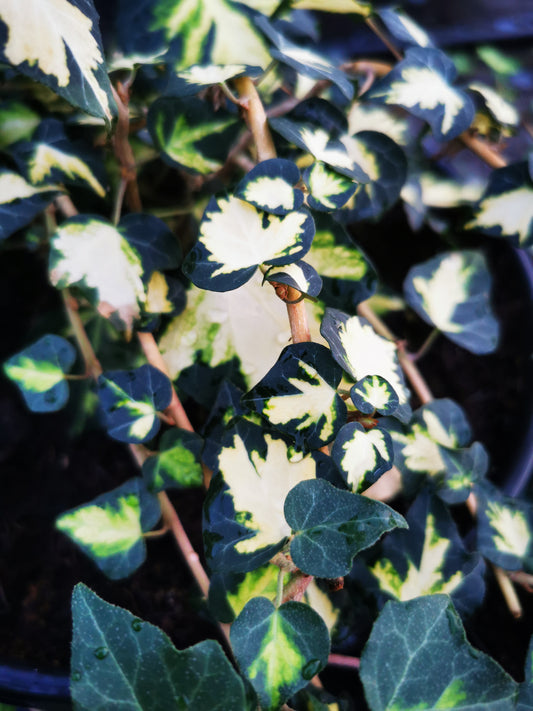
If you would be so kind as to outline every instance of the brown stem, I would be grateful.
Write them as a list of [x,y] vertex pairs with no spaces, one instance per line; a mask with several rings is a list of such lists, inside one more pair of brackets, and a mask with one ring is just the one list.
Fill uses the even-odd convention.
[[360,665],[360,658],[339,654],[330,654],[328,658],[328,663],[329,665],[345,667],[358,669]]
[[397,60],[399,61],[403,58],[401,53],[386,34],[383,32],[376,22],[372,17],[368,17],[364,20],[369,27],[381,40]]
[[126,201],[129,208],[132,212],[138,212],[142,211],[142,205],[139,192],[137,180],[137,172],[134,155],[129,142],[129,93],[128,88],[117,82],[117,88],[112,87],[113,93],[118,109],[118,118],[115,133],[113,139],[113,144],[115,155],[120,166],[122,178],[126,183]]
[[495,169],[504,167],[507,165],[507,161],[497,152],[486,143],[468,131],[464,131],[459,137],[463,144],[485,162],[486,164]]
[[513,616],[518,619],[522,616],[523,612],[521,604],[513,584],[506,571],[491,563],[491,567],[503,595],[509,610]]
[[301,601],[309,585],[313,581],[313,576],[298,572],[285,588],[282,602],[284,603],[290,601]]
[[86,371],[96,381],[102,372],[102,367],[87,336],[84,325],[79,315],[79,308],[76,300],[72,297],[67,289],[63,289],[61,293],[66,313],[79,348],[85,365]]

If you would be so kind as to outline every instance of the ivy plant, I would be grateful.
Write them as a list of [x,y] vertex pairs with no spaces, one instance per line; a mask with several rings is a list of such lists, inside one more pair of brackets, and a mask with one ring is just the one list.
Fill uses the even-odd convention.
[[[79,392],[110,437],[129,446],[140,468],[127,482],[58,515],[55,526],[111,580],[128,577],[146,561],[146,536],[171,530],[204,598],[202,613],[220,625],[220,635],[179,651],[160,629],[101,598],[80,582],[72,592],[71,696],[75,709],[219,710],[345,709],[335,688],[324,690],[318,676],[329,664],[343,664],[360,675],[369,711],[531,708],[531,651],[522,684],[466,640],[462,621],[482,604],[486,580],[494,571],[506,590],[518,578],[531,586],[533,569],[533,508],[529,502],[505,495],[490,481],[487,448],[475,438],[461,403],[432,396],[401,333],[393,334],[385,321],[398,310],[433,342],[438,334],[478,359],[497,350],[501,327],[493,311],[489,239],[495,237],[528,251],[533,243],[532,158],[510,164],[475,132],[490,123],[490,136],[510,136],[519,119],[493,86],[465,81],[453,61],[404,11],[353,0],[148,0],[112,3],[101,34],[97,0],[3,0],[0,9],[0,73],[13,92],[0,102],[0,249],[20,248],[36,253],[61,296],[65,314],[55,333],[44,327],[2,366],[30,409],[39,413],[61,410],[69,400],[69,379],[88,379],[91,387]],[[391,295],[357,238],[358,229],[403,208],[414,231],[424,228],[440,239],[440,247],[397,275],[404,293]],[[330,56],[315,42],[323,12],[345,16],[384,37],[395,58],[387,63],[350,56]],[[189,487],[203,498],[203,551],[194,551],[172,504]],[[451,159],[445,175],[437,157],[460,144],[482,156],[492,170],[481,185],[467,185]],[[366,605],[373,624],[363,634],[360,658],[337,654],[340,635],[357,604]],[[89,336],[89,322],[104,323],[114,335],[114,356]],[[467,525],[463,508],[475,515]]]

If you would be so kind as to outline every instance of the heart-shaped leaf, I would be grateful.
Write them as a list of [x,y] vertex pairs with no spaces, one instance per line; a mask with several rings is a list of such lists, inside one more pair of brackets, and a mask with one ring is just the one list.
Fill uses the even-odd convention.
[[391,468],[393,464],[393,445],[392,440],[388,432],[378,427],[366,432],[358,422],[346,424],[340,431],[333,445],[331,455],[333,459],[343,473],[349,488],[356,493],[362,492],[374,483],[380,476]]
[[200,457],[203,446],[203,441],[201,437],[193,432],[174,428],[163,434],[160,441],[158,453],[147,458],[143,464],[142,471],[149,490],[155,492],[171,488],[195,487],[203,485],[203,475]]

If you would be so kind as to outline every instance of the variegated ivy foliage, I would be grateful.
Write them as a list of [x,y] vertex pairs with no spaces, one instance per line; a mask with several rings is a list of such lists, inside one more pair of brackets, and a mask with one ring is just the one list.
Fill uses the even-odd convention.
[[[72,695],[77,708],[195,709],[199,711],[282,708],[338,708],[334,702],[307,684],[325,666],[340,612],[319,583],[310,583],[301,602],[283,602],[283,592],[302,579],[348,577],[348,588],[364,582],[384,608],[361,657],[361,677],[371,711],[431,708],[505,709],[531,707],[531,671],[521,689],[492,661],[469,647],[453,605],[464,615],[478,606],[484,590],[482,556],[505,569],[533,571],[533,508],[501,494],[484,479],[488,464],[484,446],[474,441],[462,408],[448,399],[435,400],[413,412],[395,344],[378,334],[355,310],[377,290],[377,272],[342,224],[376,220],[401,199],[412,227],[447,230],[452,209],[461,205],[464,226],[530,248],[533,243],[533,190],[531,160],[494,171],[486,185],[441,172],[427,161],[424,138],[448,141],[472,126],[491,135],[508,135],[518,117],[487,85],[462,84],[451,61],[404,12],[354,0],[120,0],[112,5],[117,32],[107,66],[132,87],[130,110],[146,127],[129,126],[138,167],[151,161],[163,175],[179,175],[188,195],[178,211],[189,211],[199,236],[183,263],[174,214],[168,223],[148,213],[128,214],[112,223],[110,198],[123,188],[99,149],[116,111],[93,0],[2,0],[0,8],[0,58],[27,94],[29,76],[87,115],[69,114],[67,105],[42,92],[30,101],[7,98],[0,103],[0,240],[23,238],[48,256],[50,282],[79,298],[83,320],[106,318],[127,344],[134,331],[154,330],[172,381],[211,412],[200,435],[162,427],[172,396],[171,379],[133,354],[122,367],[105,363],[96,387],[101,419],[111,438],[147,447],[141,475],[60,515],[56,524],[110,579],[131,575],[145,559],[145,536],[160,520],[159,492],[203,484],[205,466],[214,471],[203,509],[205,553],[212,576],[208,605],[215,618],[232,624],[230,640],[240,673],[233,669],[216,643],[207,641],[179,653],[162,632],[77,586],[73,596]],[[404,286],[405,303],[427,323],[473,354],[489,353],[497,346],[498,326],[490,310],[490,267],[482,250],[445,251],[408,271]],[[297,11],[325,10],[373,20],[404,49],[404,58],[360,97],[359,77],[316,50],[308,15],[292,15]],[[70,339],[47,333],[6,360],[3,368],[34,412],[58,410],[68,401],[68,378],[84,376]],[[262,161],[245,174],[226,162],[232,147],[244,147],[240,112],[228,98],[241,77],[256,78],[280,158]],[[405,519],[367,491],[393,466],[400,471],[405,496],[415,497]],[[473,490],[478,498],[477,552],[467,552],[446,505],[463,503]],[[312,343],[293,344],[284,302],[306,298]],[[55,225],[51,202],[68,192],[90,209]],[[329,83],[321,98],[308,98],[316,81]],[[283,113],[285,91],[293,92],[292,110]]]

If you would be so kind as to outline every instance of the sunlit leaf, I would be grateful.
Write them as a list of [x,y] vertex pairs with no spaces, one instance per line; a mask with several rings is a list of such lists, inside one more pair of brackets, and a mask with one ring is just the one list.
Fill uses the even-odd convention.
[[326,665],[330,646],[328,631],[321,617],[307,605],[297,602],[288,602],[277,608],[266,598],[258,597],[250,601],[233,624],[231,630],[231,644],[239,666],[256,691],[262,708],[266,711],[277,709],[293,694],[304,686]]
[[338,489],[322,479],[300,482],[288,493],[284,508],[286,519],[292,530],[293,536],[290,546],[291,558],[300,570],[308,574],[325,578],[333,578],[346,575],[351,569],[354,556],[374,543],[386,532],[396,527],[407,526],[402,516],[381,502]]
[[261,263],[279,265],[294,262],[302,258],[310,248],[314,233],[314,224],[310,213],[305,209],[293,210],[283,217],[260,211],[252,205],[234,196],[212,198],[207,207],[200,226],[199,240],[187,256],[183,267],[186,274],[197,287],[217,291],[226,291],[235,289],[249,280]]
[[456,72],[453,62],[440,50],[415,47],[407,50],[405,58],[384,77],[377,81],[363,97],[366,100],[401,106],[429,123],[436,140],[448,140],[458,135],[469,127],[474,117],[475,109],[472,101],[466,93],[452,85]]
[[376,375],[368,375],[361,379],[351,388],[350,393],[352,401],[357,409],[364,414],[372,414],[374,410],[383,415],[392,415],[399,406],[399,401],[398,396],[388,381],[383,377]]
[[349,488],[356,493],[363,491],[375,482],[381,475],[393,466],[393,447],[391,438],[388,432],[377,427],[367,432],[358,422],[346,424],[340,431],[333,445],[331,456],[343,473]]
[[492,279],[483,253],[472,250],[446,252],[411,268],[404,283],[404,292],[407,303],[428,323],[441,331],[452,341],[474,353],[481,354],[494,351],[498,345],[499,326],[492,312],[490,304],[490,290]]
[[391,8],[386,8],[384,9],[378,9],[376,12],[394,38],[407,45],[413,45],[421,47],[433,47],[433,42],[427,33],[414,21],[405,12]]
[[146,550],[143,533],[153,528],[160,518],[160,509],[157,497],[148,492],[142,479],[135,478],[85,504],[77,507],[60,515],[56,521],[56,528],[68,535],[85,554],[90,557],[102,572],[111,579],[118,579],[126,577],[135,571],[145,560]]
[[101,711],[122,706],[130,711],[164,711],[193,708],[197,711],[243,711],[246,707],[243,683],[217,642],[206,640],[184,650],[176,650],[166,635],[157,627],[136,617],[126,610],[107,603],[80,582],[74,589],[72,599],[73,632],[71,668],[71,691],[75,707],[81,711]]
[[28,407],[34,412],[48,412],[57,410],[63,407],[68,399],[69,391],[68,384],[65,380],[65,374],[71,369],[76,357],[76,352],[73,346],[65,339],[55,335],[48,334],[10,358],[3,365],[4,372],[19,388]]
[[6,239],[17,230],[25,226],[47,207],[61,189],[59,185],[50,185],[39,187],[33,186],[18,173],[5,169],[0,169],[0,240]]
[[179,97],[190,96],[198,93],[203,89],[210,85],[223,83],[231,79],[247,76],[254,79],[262,73],[261,68],[249,66],[242,64],[218,65],[202,65],[198,64],[185,69],[181,69],[172,76],[166,88],[165,94],[168,96],[175,96]]
[[309,190],[307,201],[310,207],[317,210],[328,212],[342,208],[357,189],[357,184],[352,180],[341,174],[336,172],[323,163],[319,161],[316,162],[304,172],[303,178]]
[[302,191],[293,187],[300,181],[300,171],[293,162],[283,159],[274,158],[260,162],[243,178],[235,188],[234,195],[261,210],[277,215],[286,215],[294,210],[298,210],[303,205],[303,195]]
[[287,346],[282,352],[277,362],[265,377],[243,398],[243,402],[257,411],[277,429],[295,439],[296,447],[305,451],[319,448],[334,439],[346,418],[346,406],[336,391],[342,376],[342,370],[333,360],[328,349],[324,346],[314,343],[302,343]]
[[0,148],[3,149],[15,143],[20,140],[28,140],[39,123],[40,119],[39,115],[27,105],[19,101],[13,100],[8,100],[0,103],[0,125],[3,127],[0,135]]
[[403,602],[388,602],[374,626],[361,658],[360,675],[371,711],[413,711],[417,709],[462,709],[470,711],[500,711],[513,708],[517,692],[517,684],[491,657],[473,648],[467,641],[461,621],[447,595],[434,595]]
[[109,435],[120,441],[132,443],[140,443],[153,437],[159,429],[160,423],[156,411],[162,411],[170,404],[172,389],[169,379],[158,369],[150,365],[144,365],[134,370],[107,371],[99,377],[98,384],[100,403],[105,415],[106,425]]
[[171,488],[180,488],[201,486],[203,482],[202,468],[200,458],[203,445],[203,439],[193,432],[174,428],[164,433],[159,444],[159,451],[153,456],[148,457],[143,464],[142,471],[149,490],[155,492]]
[[275,286],[282,284],[289,286],[306,295],[314,298],[320,294],[322,287],[322,280],[313,267],[303,261],[299,261],[294,263],[277,267],[271,267],[265,272],[264,279]]
[[104,60],[98,24],[98,18],[92,0],[28,0],[22,4],[15,0],[4,0],[0,9],[0,20],[4,27],[0,58],[28,76],[45,84],[72,103],[91,114],[111,120],[115,108]]

